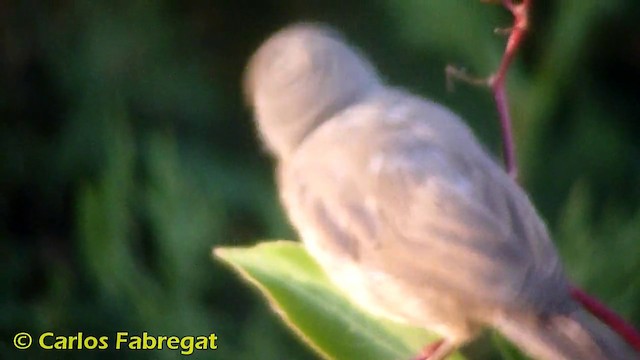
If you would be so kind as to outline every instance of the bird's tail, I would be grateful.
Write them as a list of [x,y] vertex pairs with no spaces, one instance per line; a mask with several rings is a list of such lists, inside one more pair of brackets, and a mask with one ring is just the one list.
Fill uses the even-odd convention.
[[536,314],[510,313],[504,313],[494,319],[493,326],[502,334],[535,359],[554,360],[640,360],[640,353],[635,352],[626,342],[601,323],[581,309],[568,315],[557,315],[546,318]]

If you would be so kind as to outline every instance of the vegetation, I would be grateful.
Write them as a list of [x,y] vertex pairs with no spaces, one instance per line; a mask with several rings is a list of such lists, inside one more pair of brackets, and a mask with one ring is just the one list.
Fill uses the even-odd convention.
[[[251,245],[269,239],[296,239],[278,204],[270,160],[260,148],[240,88],[242,69],[252,51],[273,31],[295,20],[317,20],[336,26],[367,53],[391,82],[446,104],[464,117],[497,156],[500,148],[497,116],[489,92],[460,84],[453,93],[446,92],[444,68],[448,63],[463,67],[473,74],[488,75],[497,67],[505,41],[491,30],[511,22],[508,12],[477,0],[273,1],[111,1],[41,2],[28,0],[1,3],[0,20],[0,248],[4,289],[0,295],[0,356],[12,358],[180,358],[178,351],[87,351],[45,352],[34,349],[17,352],[10,341],[17,332],[108,335],[121,331],[170,335],[218,335],[218,349],[212,353],[196,351],[192,357],[230,359],[302,359],[316,356],[286,328],[264,300],[211,255],[211,247]],[[549,225],[572,279],[635,324],[640,326],[640,109],[636,100],[640,97],[640,3],[633,1],[568,0],[534,5],[533,31],[509,75],[508,82],[522,182]],[[502,358],[508,350],[484,339],[466,349],[471,358]]]

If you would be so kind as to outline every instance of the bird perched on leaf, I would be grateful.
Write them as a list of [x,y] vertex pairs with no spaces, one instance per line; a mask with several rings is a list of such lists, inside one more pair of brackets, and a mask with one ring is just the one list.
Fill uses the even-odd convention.
[[373,65],[331,28],[315,24],[296,24],[275,33],[259,48],[250,61],[245,78],[245,94],[254,111],[260,137],[277,162],[277,177],[282,203],[308,251],[349,299],[374,315],[436,331],[444,340],[428,347],[423,359],[439,360],[476,337],[485,326],[495,328],[530,355],[542,359],[638,359],[625,343],[585,312],[571,299],[562,265],[545,226],[524,191],[496,163],[460,118],[443,106],[384,83]]

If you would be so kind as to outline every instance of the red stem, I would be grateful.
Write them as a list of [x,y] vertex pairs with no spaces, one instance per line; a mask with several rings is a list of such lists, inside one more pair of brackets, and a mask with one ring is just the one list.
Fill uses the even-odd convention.
[[[523,0],[519,3],[515,3],[511,0],[502,0],[502,5],[514,15],[514,24],[509,37],[502,60],[496,74],[489,79],[489,83],[492,89],[500,119],[503,141],[503,153],[506,170],[511,177],[517,179],[517,167],[515,155],[515,147],[512,135],[511,120],[505,88],[505,79],[509,68],[526,34],[528,26],[528,17],[531,6],[532,0]],[[588,311],[622,337],[627,343],[640,352],[640,333],[602,303],[578,288],[572,286],[570,292],[573,299],[578,302]]]
[[575,287],[571,287],[570,292],[573,299],[580,303],[584,308],[607,325],[624,339],[631,346],[636,350],[640,352],[640,333],[628,324],[619,316],[597,300],[590,296],[580,289]]
[[490,80],[500,119],[503,139],[503,153],[506,169],[509,175],[516,179],[517,177],[517,165],[515,155],[515,145],[513,140],[511,120],[506,93],[506,88],[505,81],[507,72],[525,36],[528,26],[528,17],[530,0],[526,0],[519,4],[515,4],[510,0],[503,0],[503,5],[514,15],[514,25],[511,31],[502,60],[496,73]]
[[506,168],[507,171],[510,176],[515,179],[517,178],[517,168],[515,156],[515,144],[512,135],[512,128],[511,121],[508,109],[508,102],[505,87],[503,86],[494,86],[494,90],[493,92],[495,101],[498,108],[500,119],[502,136],[503,138],[503,155]]

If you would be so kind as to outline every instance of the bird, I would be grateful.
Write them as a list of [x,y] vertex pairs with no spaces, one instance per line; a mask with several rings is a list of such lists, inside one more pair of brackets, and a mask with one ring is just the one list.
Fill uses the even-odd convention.
[[419,359],[441,360],[478,337],[484,329],[495,329],[532,357],[540,359],[640,359],[622,340],[581,308],[570,296],[567,276],[547,228],[525,191],[505,172],[459,116],[444,106],[388,83],[362,52],[348,43],[340,32],[321,23],[295,23],[276,32],[262,43],[248,61],[243,80],[245,98],[253,112],[258,137],[275,162],[276,181],[282,206],[306,249],[333,282],[353,303],[375,316],[437,332],[442,340],[426,347]]

